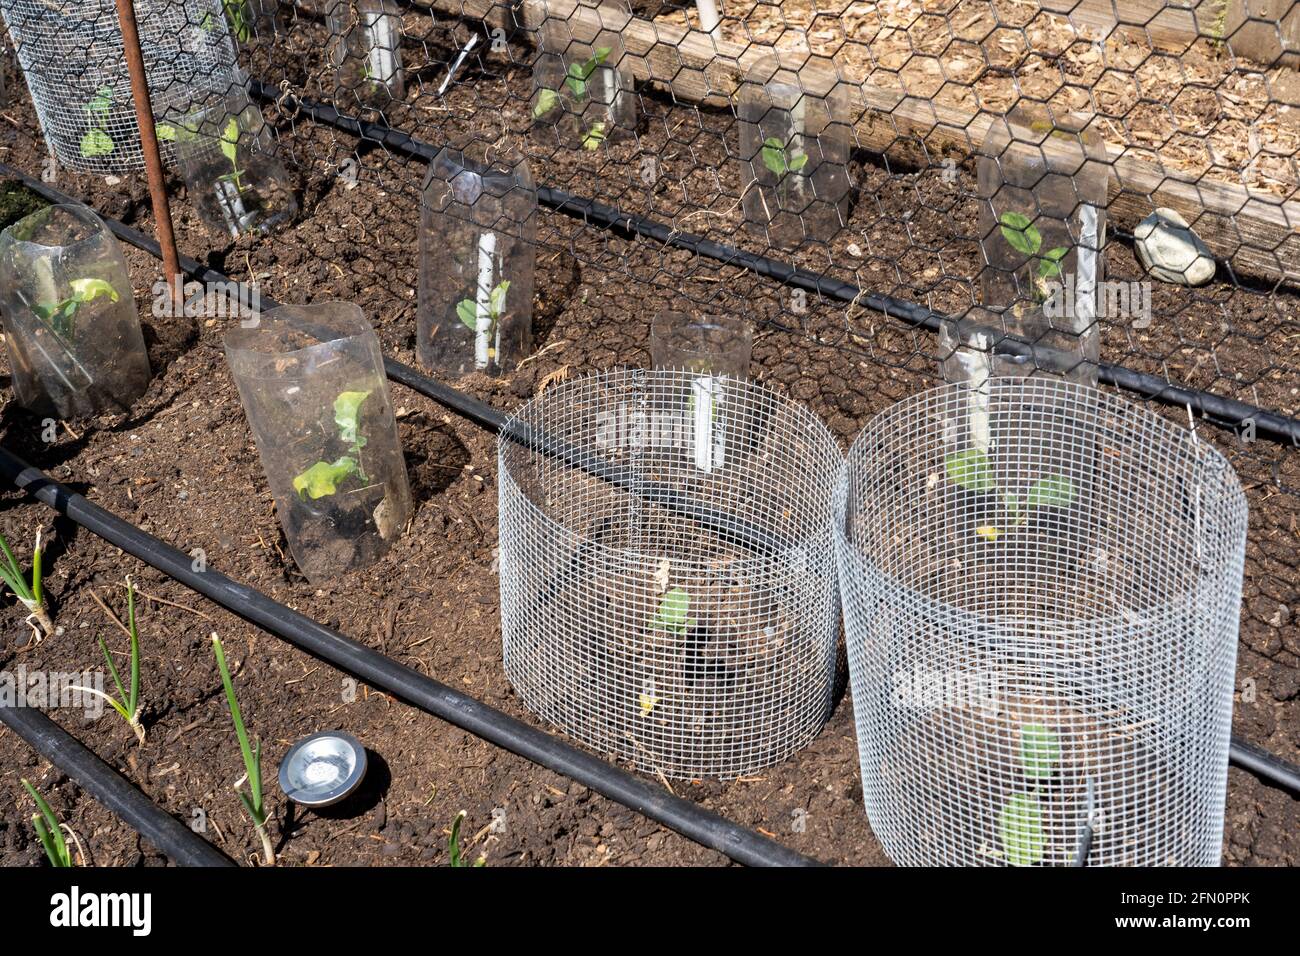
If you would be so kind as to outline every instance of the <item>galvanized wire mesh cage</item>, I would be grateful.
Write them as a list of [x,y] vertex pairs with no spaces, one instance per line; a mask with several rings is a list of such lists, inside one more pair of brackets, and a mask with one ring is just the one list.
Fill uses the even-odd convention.
[[1201,436],[1095,390],[1055,380],[998,378],[982,396],[953,385],[921,393],[892,407],[872,421],[849,453],[836,536],[866,809],[874,832],[900,865],[1069,864],[1088,846],[1088,865],[1213,865],[1220,858],[1247,506],[1232,467]]
[[[47,144],[60,163],[79,172],[107,172],[143,168],[137,119],[123,49],[123,40],[114,0],[0,0],[0,5]],[[204,102],[212,91],[225,92],[235,65],[235,52],[220,0],[139,0],[135,4],[143,57],[156,119],[161,122],[177,117]],[[160,143],[170,156],[170,135],[163,129]]]
[[781,760],[813,739],[828,715],[835,671],[838,601],[831,543],[832,497],[842,454],[826,427],[811,412],[750,382],[671,371],[624,370],[598,374],[556,386],[528,404],[512,420],[499,445],[501,602],[505,669],[527,706],[581,741],[667,777],[736,777]]

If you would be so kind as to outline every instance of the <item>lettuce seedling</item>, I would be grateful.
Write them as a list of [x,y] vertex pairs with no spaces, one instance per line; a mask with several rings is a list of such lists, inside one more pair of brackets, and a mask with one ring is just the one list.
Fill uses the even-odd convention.
[[[592,56],[582,63],[570,63],[567,69],[564,83],[575,101],[581,101],[586,98],[588,91],[588,83],[595,70],[605,62],[612,50],[608,46],[594,49]],[[540,89],[532,114],[534,119],[540,119],[561,104],[560,91],[545,87]]]
[[222,153],[230,164],[232,168],[231,172],[225,174],[219,178],[230,182],[238,192],[243,192],[245,188],[241,178],[245,172],[238,167],[238,147],[240,131],[237,117],[231,117],[222,131],[220,137],[220,147]]
[[73,861],[62,832],[62,828],[50,806],[29,781],[23,777],[21,783],[38,807],[39,814],[33,814],[31,819],[38,838],[52,866],[59,868],[73,868]]
[[674,588],[663,595],[659,606],[650,623],[651,629],[682,635],[693,629],[697,623],[696,619],[687,616],[690,602],[688,593],[680,588]]
[[236,783],[236,791],[251,819],[262,844],[265,863],[269,866],[274,866],[276,861],[274,850],[267,827],[268,817],[263,797],[261,767],[261,750],[260,741],[250,745],[240,709],[236,698],[230,673],[225,658],[223,646],[218,636],[214,632],[212,639],[214,652],[240,747],[245,768],[248,791],[239,790]]
[[339,430],[340,438],[349,445],[349,454],[341,457],[332,462],[318,461],[293,479],[293,488],[300,496],[314,500],[336,493],[342,483],[355,474],[363,481],[369,480],[361,463],[361,451],[368,441],[360,433],[360,409],[365,400],[372,392],[368,391],[346,391],[339,394],[334,403],[334,420]]
[[592,151],[598,150],[607,138],[606,130],[606,124],[603,122],[594,122],[583,136],[582,146],[585,150]]
[[3,553],[3,559],[0,563],[0,578],[20,603],[26,607],[29,613],[25,623],[32,627],[35,643],[39,644],[44,637],[53,634],[54,628],[44,597],[42,586],[42,558],[41,535],[38,530],[34,546],[30,582],[25,576],[4,536],[0,533],[0,549]]
[[114,303],[119,302],[120,296],[109,282],[95,278],[72,279],[69,284],[72,292],[70,296],[52,303],[37,303],[32,308],[34,313],[55,332],[65,339],[72,340],[75,329],[75,316],[82,306],[103,297]]
[[[1073,484],[1068,478],[1060,475],[1049,475],[1034,483],[1023,496],[1011,491],[1002,493],[1004,509],[1011,522],[1010,529],[992,525],[980,525],[975,533],[994,542],[1003,532],[1023,525],[1028,521],[1031,511],[1038,508],[1064,508],[1072,504],[1076,496]],[[947,455],[944,464],[946,474],[949,480],[968,491],[981,494],[997,494],[999,490],[992,466],[985,452],[977,448]]]
[[1046,843],[1043,827],[1043,813],[1038,790],[1053,774],[1060,760],[1061,752],[1057,736],[1041,724],[1025,724],[1020,729],[1020,764],[1025,776],[1033,785],[1027,790],[1011,794],[999,815],[999,838],[1008,863],[1018,866],[1030,866],[1041,862],[1045,855]]

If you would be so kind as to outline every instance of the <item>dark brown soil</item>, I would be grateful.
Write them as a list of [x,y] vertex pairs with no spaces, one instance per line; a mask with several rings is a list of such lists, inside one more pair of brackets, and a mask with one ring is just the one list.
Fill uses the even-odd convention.
[[[291,817],[278,790],[269,791],[277,842],[285,865],[445,863],[448,824],[464,808],[466,842],[491,865],[716,865],[724,859],[580,787],[365,687],[224,612],[16,494],[6,494],[0,528],[25,558],[38,527],[49,541],[47,584],[61,633],[29,649],[21,611],[8,605],[0,621],[0,666],[64,671],[98,666],[97,635],[120,655],[126,643],[90,594],[123,614],[126,574],[141,587],[146,747],[112,713],[91,724],[72,711],[54,716],[176,817],[206,822],[206,837],[240,860],[252,860],[258,846],[232,789],[243,771],[207,636],[222,635],[250,730],[264,742],[268,778],[293,740],[329,726],[354,732],[375,755],[375,782],[357,808]],[[393,388],[416,501],[411,527],[376,568],[315,589],[291,564],[222,350],[221,335],[234,319],[151,316],[157,261],[127,250],[155,378],[129,416],[70,423],[46,444],[39,421],[8,404],[0,419],[5,445],[110,510],[283,602],[496,707],[530,721],[502,674],[498,607],[495,449],[491,437],[414,392]],[[511,409],[561,377],[645,362],[650,317],[670,306],[741,313],[759,323],[752,371],[763,383],[814,407],[846,446],[875,411],[937,380],[934,340],[884,317],[817,301],[746,273],[542,211],[537,275],[538,355],[506,380],[458,383],[498,407]],[[391,120],[429,142],[476,141],[529,151],[536,180],[761,250],[738,221],[738,173],[722,158],[734,135],[728,114],[690,110],[646,94],[640,138],[581,156],[523,139],[530,94],[522,46],[466,71],[445,101],[433,96],[454,37],[464,43],[465,27],[410,14],[407,29],[426,40],[404,51],[418,82]],[[358,302],[374,324],[386,353],[413,364],[419,167],[373,148],[361,154],[356,187],[335,175],[357,148],[354,139],[271,110],[304,208],[298,223],[272,237],[230,241],[199,224],[179,183],[171,185],[180,248],[284,301],[342,298]],[[1247,485],[1252,511],[1238,670],[1236,733],[1291,760],[1300,760],[1300,580],[1296,559],[1300,456],[1266,443],[1245,444],[1205,426],[1200,433],[1227,452]],[[1107,329],[1106,357],[1293,414],[1300,410],[1296,298],[1221,281],[1192,295],[1158,288],[1153,327]],[[975,255],[969,171],[947,183],[938,165],[918,173],[897,158],[859,155],[853,228],[806,262],[876,290],[950,309],[966,295]],[[842,864],[885,864],[862,809],[851,701],[846,694],[811,747],[748,780],[674,784],[675,791],[822,860]],[[35,782],[101,865],[161,864],[159,854],[6,731],[0,732],[0,864],[35,864],[41,859],[18,778]],[[1300,865],[1300,800],[1231,770],[1224,860],[1230,864]],[[112,182],[60,172],[56,186],[147,232],[151,222],[142,174]],[[26,100],[10,104],[0,136],[4,161],[38,174],[45,156]],[[263,77],[312,87],[323,73],[312,39],[296,37]],[[1107,254],[1112,277],[1139,278],[1129,249],[1115,241]]]

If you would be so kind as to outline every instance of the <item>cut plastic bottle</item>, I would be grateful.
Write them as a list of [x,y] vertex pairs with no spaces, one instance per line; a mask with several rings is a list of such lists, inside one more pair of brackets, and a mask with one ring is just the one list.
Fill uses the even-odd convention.
[[104,223],[87,206],[55,205],[31,214],[0,233],[0,296],[14,391],[19,404],[34,412],[67,420],[105,411],[124,411],[149,387],[150,368],[128,271],[120,246]]
[[254,436],[287,541],[297,565],[312,584],[322,584],[341,574],[377,563],[403,531],[412,510],[409,486],[378,340],[359,308],[349,302],[281,306],[229,332],[225,338],[226,356]]

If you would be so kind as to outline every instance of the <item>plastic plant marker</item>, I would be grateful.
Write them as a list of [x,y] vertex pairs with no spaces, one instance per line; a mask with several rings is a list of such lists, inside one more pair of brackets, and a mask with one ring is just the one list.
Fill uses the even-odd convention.
[[32,823],[38,838],[52,866],[59,868],[71,868],[74,864],[62,832],[62,827],[49,804],[28,780],[24,778],[20,781],[37,806],[40,813],[32,816]]

